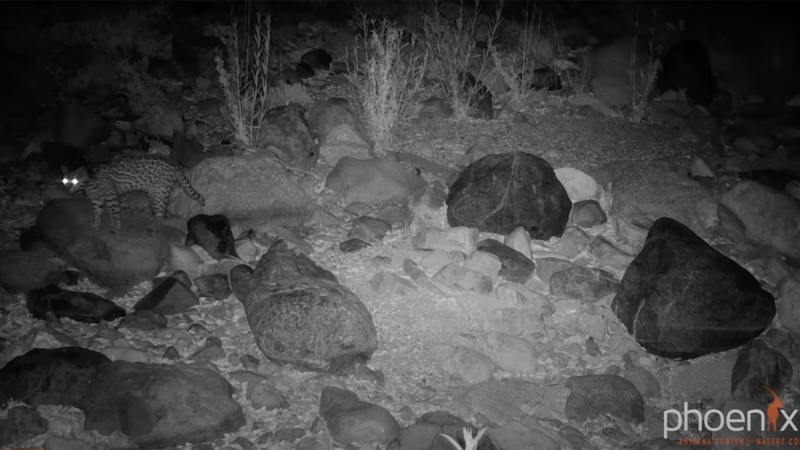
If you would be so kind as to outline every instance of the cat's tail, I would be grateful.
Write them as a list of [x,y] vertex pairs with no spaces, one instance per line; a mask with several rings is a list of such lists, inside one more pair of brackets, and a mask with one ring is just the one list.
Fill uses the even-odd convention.
[[199,192],[194,189],[189,180],[183,172],[180,172],[177,177],[178,183],[187,195],[197,201],[200,205],[205,206],[205,201],[203,196]]

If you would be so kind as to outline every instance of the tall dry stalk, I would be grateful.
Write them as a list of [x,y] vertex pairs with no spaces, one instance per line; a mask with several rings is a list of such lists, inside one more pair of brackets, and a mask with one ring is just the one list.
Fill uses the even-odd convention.
[[421,90],[429,59],[428,52],[417,45],[417,37],[385,19],[379,21],[371,20],[363,13],[361,19],[364,33],[357,45],[346,53],[347,72],[346,76],[353,92],[353,96],[362,109],[371,138],[375,145],[375,153],[381,156],[390,150],[396,127],[417,115],[419,109],[415,101],[416,94]]
[[[442,13],[439,0],[433,0],[433,14],[424,17],[423,26],[426,46],[431,56],[429,76],[442,90],[453,111],[453,116],[458,120],[466,118],[470,110],[481,97],[483,87],[481,81],[488,70],[490,54],[488,49],[479,49],[473,37],[479,29],[480,0],[474,0],[474,7],[472,11],[468,11],[461,0],[455,22],[449,23]],[[499,10],[494,22],[488,29],[488,41],[491,46],[502,19]]]
[[229,30],[223,37],[227,52],[227,68],[225,55],[220,49],[216,49],[215,60],[220,82],[225,95],[227,119],[232,127],[234,138],[249,147],[255,147],[258,143],[258,134],[266,113],[270,107],[269,84],[269,54],[271,34],[271,17],[256,11],[255,21],[248,3],[243,27],[234,19]]
[[648,51],[647,60],[643,67],[639,68],[639,61],[637,61],[638,49],[638,37],[639,19],[638,10],[635,14],[635,27],[637,31],[634,35],[632,42],[632,47],[629,62],[628,72],[631,89],[631,121],[635,123],[641,123],[646,118],[649,99],[650,94],[655,85],[658,71],[660,67],[660,62],[656,56],[659,49],[655,44],[655,26],[657,14],[653,9],[653,18],[650,30],[650,39],[648,43]]

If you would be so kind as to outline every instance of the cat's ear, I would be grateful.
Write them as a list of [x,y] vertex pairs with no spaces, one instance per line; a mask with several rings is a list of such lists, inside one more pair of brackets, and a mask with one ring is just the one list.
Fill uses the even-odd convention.
[[62,174],[66,175],[70,172],[69,171],[66,167],[62,165],[60,168],[62,173]]
[[75,172],[75,176],[78,178],[84,178],[88,177],[88,173],[86,168],[84,167],[79,167]]

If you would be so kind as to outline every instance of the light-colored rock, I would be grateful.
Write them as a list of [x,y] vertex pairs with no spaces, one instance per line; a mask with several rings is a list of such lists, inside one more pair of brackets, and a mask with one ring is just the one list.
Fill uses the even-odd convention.
[[188,218],[200,214],[222,214],[232,220],[265,217],[293,216],[305,210],[310,201],[310,197],[300,184],[294,181],[283,166],[272,158],[264,155],[247,153],[241,157],[215,157],[203,159],[188,175],[192,186],[205,197],[205,207],[188,197],[181,189],[173,190],[167,209],[170,215]]
[[597,194],[598,188],[597,182],[592,177],[580,170],[573,168],[560,168],[555,170],[556,176],[565,188],[570,199],[574,203],[584,200],[594,199]]

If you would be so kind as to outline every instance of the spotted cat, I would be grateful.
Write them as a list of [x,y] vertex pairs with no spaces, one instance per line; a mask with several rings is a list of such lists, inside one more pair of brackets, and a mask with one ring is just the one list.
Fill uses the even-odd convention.
[[124,157],[89,169],[82,167],[72,172],[61,166],[64,188],[69,193],[84,191],[93,204],[94,216],[92,227],[95,231],[99,230],[103,210],[105,206],[110,210],[111,222],[111,232],[115,234],[120,230],[119,196],[132,191],[144,191],[148,195],[154,215],[154,219],[149,228],[150,232],[155,229],[163,218],[168,198],[176,183],[192,198],[205,206],[205,199],[191,185],[178,164],[170,159],[159,155],[141,155],[143,156]]

